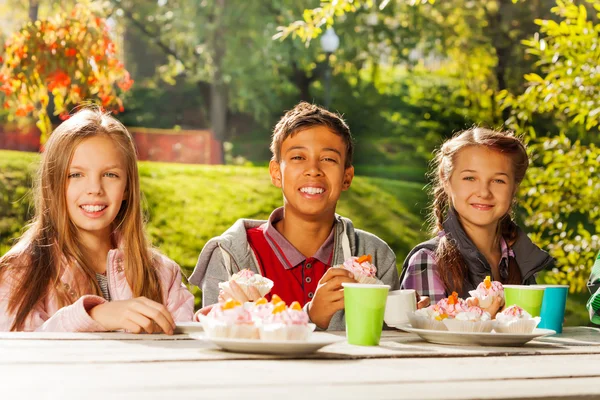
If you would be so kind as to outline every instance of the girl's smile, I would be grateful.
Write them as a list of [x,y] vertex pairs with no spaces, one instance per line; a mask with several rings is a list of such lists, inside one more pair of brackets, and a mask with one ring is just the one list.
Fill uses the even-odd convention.
[[108,238],[111,230],[111,225],[120,210],[124,197],[127,179],[122,155],[113,140],[105,136],[94,136],[83,141],[76,148],[69,167],[66,193],[67,205],[70,219],[79,230],[80,234],[90,233]]
[[495,229],[500,219],[504,217],[509,211],[516,188],[513,168],[509,157],[499,152],[491,150],[481,146],[469,146],[456,153],[453,170],[449,180],[444,186],[452,205],[456,209],[461,221],[467,230],[471,227],[475,226]]

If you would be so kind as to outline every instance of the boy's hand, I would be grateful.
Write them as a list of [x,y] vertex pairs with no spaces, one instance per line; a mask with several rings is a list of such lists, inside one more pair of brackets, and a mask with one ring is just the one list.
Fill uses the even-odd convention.
[[[497,313],[501,311],[504,307],[505,303],[504,299],[499,297],[495,297],[493,303],[487,308],[481,308],[490,314],[492,320],[495,318]],[[468,298],[466,303],[470,306],[475,306],[479,307],[479,298]]]
[[195,321],[200,321],[199,316],[202,315],[207,316],[214,306],[217,306],[217,304],[211,304],[211,305],[203,307],[196,312],[193,319]]
[[239,285],[233,280],[229,282],[229,290],[222,289],[219,295],[219,302],[224,302],[231,298],[241,303],[250,302],[256,301],[262,297],[257,289],[253,286],[249,287],[249,295],[246,295]]
[[107,302],[93,307],[89,312],[89,316],[109,331],[119,330],[123,329],[129,332],[136,333],[164,333],[172,335],[175,328],[175,323],[170,313],[165,306],[144,297],[139,297],[128,300]]
[[313,298],[308,307],[308,313],[310,320],[322,329],[327,329],[331,319],[336,312],[344,308],[344,296],[341,283],[356,283],[351,272],[344,269],[338,268],[330,268],[321,279],[317,288]]

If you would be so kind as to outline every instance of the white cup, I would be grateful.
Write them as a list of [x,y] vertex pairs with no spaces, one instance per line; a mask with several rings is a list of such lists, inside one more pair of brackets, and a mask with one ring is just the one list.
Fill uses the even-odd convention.
[[415,290],[411,289],[407,289],[405,290],[400,290],[390,291],[387,298],[384,319],[385,323],[389,326],[393,326],[407,323],[409,322],[407,314],[416,310],[416,297]]

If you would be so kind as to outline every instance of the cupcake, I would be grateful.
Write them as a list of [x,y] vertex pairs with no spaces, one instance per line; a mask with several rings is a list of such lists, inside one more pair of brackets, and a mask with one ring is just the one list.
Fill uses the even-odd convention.
[[[246,308],[250,313],[253,320],[257,323],[262,323],[263,320],[272,314],[274,306],[273,302],[268,302],[267,299],[263,297],[254,302],[249,302],[245,303]],[[276,298],[280,301],[279,297],[277,295],[273,295],[274,300]]]
[[532,333],[541,320],[541,317],[532,317],[527,311],[516,305],[512,305],[496,315],[496,325],[494,330],[499,333],[510,333],[523,334]]
[[490,276],[486,276],[485,280],[477,286],[476,290],[469,291],[469,293],[473,298],[477,298],[479,303],[479,307],[484,308],[484,309],[490,307],[495,299],[498,297],[504,300],[504,289],[501,283],[497,281],[491,281]]
[[342,264],[334,266],[334,268],[342,268],[351,272],[358,283],[371,284],[383,284],[383,282],[377,279],[376,276],[377,268],[371,263],[372,259],[371,255],[364,255],[359,257],[351,257]]
[[273,281],[260,275],[255,273],[248,269],[244,269],[232,275],[229,281],[219,283],[219,288],[227,292],[232,293],[230,289],[230,282],[234,280],[243,291],[247,297],[251,296],[249,291],[250,287],[254,287],[257,289],[261,296],[265,296],[272,288],[274,284]]
[[278,301],[273,307],[270,315],[262,320],[259,331],[261,340],[274,341],[296,340],[297,341],[307,340],[312,331],[315,329],[315,325],[309,323],[309,318],[306,312],[303,311],[299,303],[295,301],[288,308],[284,301]]
[[225,303],[215,305],[211,310],[207,316],[200,315],[199,318],[208,337],[216,338],[258,339],[259,335],[258,328],[255,323],[250,312],[243,307],[242,304],[232,299],[228,299]]
[[436,304],[443,312],[449,318],[453,318],[460,312],[466,311],[469,307],[468,303],[464,300],[458,297],[457,292],[453,292],[450,296],[441,300]]
[[408,314],[409,321],[412,327],[418,329],[439,330],[446,331],[447,329],[443,322],[448,316],[437,304],[421,309],[417,310]]
[[484,311],[480,307],[474,306],[462,308],[456,310],[453,318],[447,318],[442,321],[449,331],[454,332],[491,332],[494,327],[494,321],[492,321],[489,313]]

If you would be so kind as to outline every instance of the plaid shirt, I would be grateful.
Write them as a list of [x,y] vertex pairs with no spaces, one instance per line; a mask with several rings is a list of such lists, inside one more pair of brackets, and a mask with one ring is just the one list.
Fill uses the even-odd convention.
[[597,256],[591,272],[590,278],[587,285],[589,290],[592,295],[587,303],[587,308],[589,312],[591,322],[596,324],[600,324],[600,251]]
[[[434,252],[428,249],[420,249],[410,258],[407,272],[401,285],[401,289],[415,289],[421,296],[429,296],[432,305],[440,300],[449,296],[449,294],[439,276],[436,257]],[[502,237],[500,241],[502,256],[499,265],[499,270],[501,275],[508,272],[508,265],[509,257],[514,257],[514,253],[508,246],[505,240]]]

